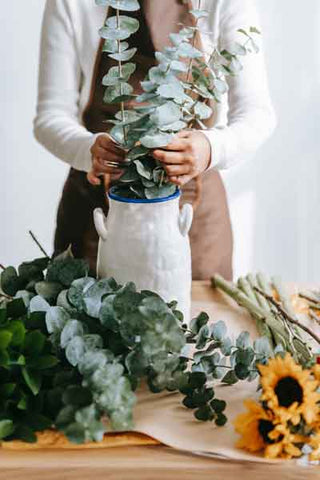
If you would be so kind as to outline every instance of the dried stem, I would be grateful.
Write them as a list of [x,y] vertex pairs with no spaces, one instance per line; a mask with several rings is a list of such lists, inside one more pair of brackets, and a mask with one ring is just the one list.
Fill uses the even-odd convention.
[[309,314],[310,318],[315,321],[319,326],[320,324],[320,319],[312,310]]
[[5,270],[5,267],[1,264],[0,263],[0,268],[3,270]]
[[288,321],[294,325],[295,325],[306,332],[307,333],[319,344],[320,344],[320,338],[310,329],[304,325],[302,324],[297,320],[292,318],[284,308],[271,296],[262,291],[260,288],[256,287],[255,286],[255,290],[262,295],[271,303],[276,307],[281,315]]
[[30,229],[29,233],[31,237],[36,244],[44,255],[46,256],[44,257],[50,258],[49,256],[44,249],[31,230]]

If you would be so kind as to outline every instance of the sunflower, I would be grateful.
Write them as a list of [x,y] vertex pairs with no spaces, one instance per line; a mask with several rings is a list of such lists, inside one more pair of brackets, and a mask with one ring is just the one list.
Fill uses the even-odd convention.
[[290,420],[293,425],[299,425],[302,416],[306,423],[310,424],[316,420],[319,415],[319,407],[317,404],[320,400],[320,394],[316,392],[318,386],[318,382],[311,379],[310,370],[303,370],[301,366],[296,363],[288,352],[284,358],[278,357],[271,359],[267,365],[261,365],[258,367],[261,375],[260,381],[263,389],[263,393],[261,399],[280,419],[280,423],[285,423]]
[[270,443],[274,443],[275,440],[272,440],[269,435],[274,429],[272,414],[270,411],[265,410],[261,405],[250,399],[246,399],[244,404],[248,410],[248,412],[239,415],[234,422],[235,429],[241,436],[236,445],[239,448],[245,449],[251,452],[257,452],[262,450]]
[[302,455],[301,446],[306,443],[308,439],[305,436],[294,433],[291,432],[289,425],[277,424],[269,435],[270,440],[275,442],[271,442],[266,446],[264,454],[266,458],[274,459],[275,458],[283,458],[290,459],[295,457],[299,457]]

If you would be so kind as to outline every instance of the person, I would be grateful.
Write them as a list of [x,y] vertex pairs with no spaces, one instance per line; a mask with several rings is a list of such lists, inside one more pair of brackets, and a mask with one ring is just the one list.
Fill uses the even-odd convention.
[[[93,210],[99,206],[108,214],[108,203],[105,190],[120,174],[107,166],[108,161],[122,161],[125,154],[108,134],[106,119],[113,117],[118,107],[103,103],[104,88],[100,82],[108,69],[108,55],[102,52],[103,43],[97,32],[113,9],[95,4],[94,0],[47,0],[44,14],[41,42],[38,103],[34,126],[35,137],[47,150],[71,166],[63,191],[58,210],[54,247],[56,254],[64,250],[71,244],[75,256],[87,259],[94,271],[97,254],[98,237],[93,224]],[[261,43],[259,53],[249,55],[243,59],[243,69],[237,77],[228,77],[229,91],[224,102],[215,106],[208,130],[181,131],[166,149],[155,150],[152,155],[162,162],[170,180],[182,188],[182,203],[195,201],[201,185],[201,199],[198,203],[190,235],[193,279],[208,279],[216,272],[228,279],[232,278],[233,237],[226,195],[220,172],[251,157],[275,129],[276,119],[269,92],[263,48]],[[138,12],[125,12],[138,17],[141,29],[129,40],[139,49],[135,61],[137,69],[132,80],[135,92],[139,94],[139,82],[143,80],[150,66],[155,64],[155,53],[170,44],[169,34],[179,31],[181,23],[189,25],[192,20],[190,9],[198,6],[199,0],[139,0],[141,8]],[[240,39],[238,29],[253,26],[261,28],[254,0],[202,0],[201,7],[209,11],[209,16],[200,19],[201,33],[199,43],[205,55],[210,55],[214,47],[228,48]]]

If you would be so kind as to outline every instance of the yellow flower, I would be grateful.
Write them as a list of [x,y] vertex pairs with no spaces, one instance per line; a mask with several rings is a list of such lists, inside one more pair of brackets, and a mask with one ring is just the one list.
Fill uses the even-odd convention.
[[270,412],[264,410],[262,406],[251,399],[246,399],[244,404],[248,410],[248,412],[239,415],[234,422],[235,429],[241,436],[236,445],[239,448],[245,449],[251,452],[257,452],[263,450],[267,444],[273,442],[269,437],[270,432],[272,432],[274,428],[272,421],[272,417]]
[[292,433],[287,425],[279,424],[275,426],[273,431],[269,435],[270,439],[275,441],[266,446],[264,453],[265,457],[272,459],[277,458],[284,458],[288,459],[296,457],[300,457],[302,454],[301,449],[296,445],[306,443],[308,439],[304,436]]
[[311,374],[310,370],[303,370],[301,366],[296,363],[288,352],[284,358],[278,357],[271,359],[267,365],[260,365],[259,369],[261,376],[260,380],[263,390],[261,398],[267,405],[279,418],[281,423],[285,423],[290,420],[293,425],[299,424],[302,416],[307,424],[310,424],[316,420],[320,412],[319,407],[317,404],[320,400],[320,394],[316,392],[318,386],[318,382],[311,379]]
[[319,432],[314,435],[310,437],[308,443],[313,450],[309,457],[311,461],[319,461],[320,459],[320,432]]

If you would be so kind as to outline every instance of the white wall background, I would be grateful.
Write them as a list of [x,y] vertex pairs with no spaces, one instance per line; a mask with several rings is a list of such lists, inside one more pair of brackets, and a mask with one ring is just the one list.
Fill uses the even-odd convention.
[[[225,179],[229,195],[236,240],[235,275],[261,269],[270,274],[280,274],[284,279],[315,282],[320,280],[320,112],[320,0],[309,0],[303,3],[299,0],[256,0],[261,12],[271,90],[278,117],[279,125],[275,135],[259,152],[254,160],[240,168],[227,172]],[[32,136],[32,120],[34,115],[37,83],[38,44],[44,0],[13,0],[7,2],[0,8],[0,101],[1,109],[0,132],[0,186],[1,190],[0,213],[0,264],[14,264],[40,254],[27,233],[29,229],[33,230],[47,250],[51,254],[56,207],[66,173],[68,168],[38,146]]]

